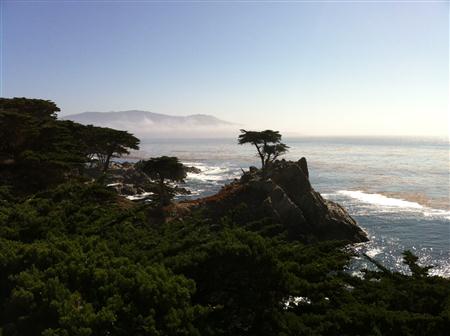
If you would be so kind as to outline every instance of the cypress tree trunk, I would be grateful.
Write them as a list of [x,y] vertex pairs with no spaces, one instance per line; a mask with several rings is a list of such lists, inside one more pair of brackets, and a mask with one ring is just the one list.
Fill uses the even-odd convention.
[[167,201],[166,188],[164,183],[164,179],[162,177],[159,182],[160,192],[160,204],[161,208],[168,204]]
[[263,153],[261,153],[261,151],[259,147],[258,148],[257,144],[254,144],[257,150],[259,156],[261,160],[261,165],[262,163],[261,169],[264,170],[265,166],[265,162]]
[[112,156],[112,154],[108,154],[104,164],[103,171],[104,172],[106,172],[108,170],[110,162],[110,160]]

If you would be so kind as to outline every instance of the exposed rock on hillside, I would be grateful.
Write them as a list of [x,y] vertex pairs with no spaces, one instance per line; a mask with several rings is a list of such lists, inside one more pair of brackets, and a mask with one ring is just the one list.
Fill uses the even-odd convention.
[[219,218],[239,209],[245,208],[245,215],[248,221],[253,221],[268,217],[272,218],[283,226],[291,239],[312,240],[344,240],[354,243],[368,241],[367,235],[357,224],[344,208],[338,204],[324,199],[320,194],[313,189],[309,180],[309,174],[306,159],[302,158],[297,162],[281,160],[275,162],[265,174],[253,167],[242,176],[241,180],[226,186],[216,195],[190,202],[190,204],[205,209],[209,218]]
[[[296,162],[282,160],[274,162],[265,173],[255,167],[251,167],[239,180],[225,186],[216,195],[191,201],[186,201],[174,204],[167,209],[168,214],[166,221],[175,218],[179,218],[188,214],[195,208],[203,210],[205,214],[205,220],[215,221],[224,216],[232,216],[234,221],[238,224],[246,224],[268,218],[280,225],[290,238],[306,241],[321,240],[343,240],[353,243],[368,241],[366,233],[362,230],[344,208],[338,204],[325,199],[311,187],[307,163],[305,157]],[[130,163],[114,163],[109,172],[107,182],[123,196],[132,196],[155,192],[158,186]],[[177,187],[177,193],[183,194],[190,193],[186,189]],[[194,167],[186,167],[189,172],[197,173],[198,169]]]
[[[142,195],[146,195],[150,193],[154,193],[158,191],[159,187],[157,183],[149,179],[147,175],[135,167],[135,163],[125,162],[121,163],[117,162],[113,162],[109,170],[105,181],[108,186],[116,190],[120,196],[133,196],[129,199],[139,200],[143,198]],[[86,168],[86,174],[94,179],[98,179],[102,176],[102,172],[98,168],[95,167],[91,168]],[[186,195],[190,194],[189,190],[185,188],[177,186],[173,186],[177,194]],[[201,170],[195,167],[185,166],[186,171],[192,173],[199,173]]]

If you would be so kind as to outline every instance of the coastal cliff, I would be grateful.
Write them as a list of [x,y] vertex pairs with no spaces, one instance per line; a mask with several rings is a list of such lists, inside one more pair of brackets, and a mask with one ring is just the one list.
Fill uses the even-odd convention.
[[[296,162],[281,160],[275,161],[264,171],[251,166],[248,171],[244,172],[240,179],[226,185],[215,195],[197,199],[178,202],[166,207],[165,222],[182,218],[197,210],[203,212],[205,220],[214,223],[225,217],[232,217],[233,221],[242,225],[263,220],[269,220],[278,226],[278,230],[286,232],[288,239],[308,242],[330,240],[339,240],[355,243],[368,241],[367,235],[341,205],[323,198],[318,192],[314,190],[310,182],[307,162],[304,157]],[[129,163],[115,163],[112,168],[110,176],[108,180],[111,186],[121,194],[139,200],[139,196],[154,192],[157,185],[149,181],[145,174],[135,169],[134,165]],[[189,189],[177,187],[174,188],[180,194],[189,194]],[[186,167],[187,170],[194,173],[199,172],[195,167]]]
[[313,241],[334,240],[343,240],[353,244],[369,240],[366,234],[344,208],[338,204],[324,199],[311,185],[309,178],[309,173],[306,159],[302,158],[297,162],[281,160],[275,162],[264,172],[254,167],[250,167],[249,171],[245,172],[240,179],[224,187],[215,195],[191,201],[180,202],[178,207],[185,208],[195,208],[203,210],[207,219],[216,220],[228,215],[239,213],[238,217],[244,217],[247,223],[268,218],[281,225],[291,240]]

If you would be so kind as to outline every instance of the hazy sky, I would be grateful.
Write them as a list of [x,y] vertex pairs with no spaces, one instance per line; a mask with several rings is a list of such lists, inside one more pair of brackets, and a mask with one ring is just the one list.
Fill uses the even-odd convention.
[[272,128],[302,134],[331,135],[447,135],[449,127],[449,2],[356,1],[352,2],[248,1],[207,1],[40,1],[0,0],[2,8],[1,63],[1,94],[6,97],[19,96],[52,99],[62,108],[62,115],[87,111],[103,111],[137,109],[177,115],[203,113],[256,128]]

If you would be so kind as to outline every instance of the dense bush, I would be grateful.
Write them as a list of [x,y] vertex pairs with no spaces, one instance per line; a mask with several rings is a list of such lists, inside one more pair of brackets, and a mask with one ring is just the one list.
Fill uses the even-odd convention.
[[152,223],[146,206],[130,204],[120,200],[113,192],[98,184],[65,183],[54,189],[23,200],[16,199],[3,189],[0,204],[0,322],[2,335],[335,335],[445,335],[450,324],[450,280],[427,276],[419,272],[410,276],[388,271],[366,272],[365,278],[354,277],[343,271],[352,255],[338,242],[309,245],[285,241],[282,234],[270,235],[252,231],[251,226],[243,227],[226,218],[213,225],[203,220],[201,214],[163,225]]

